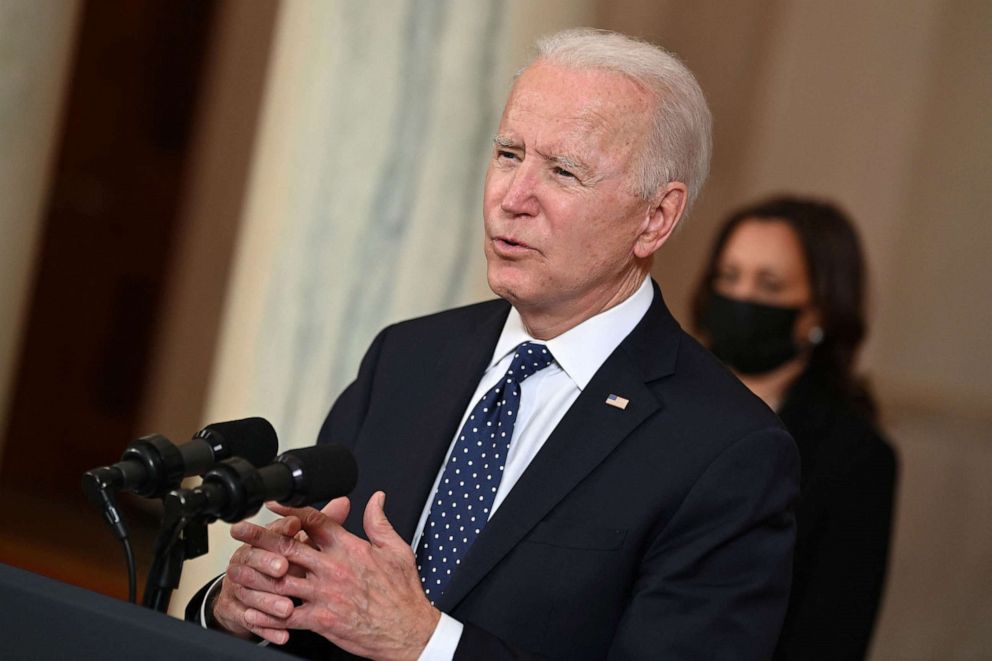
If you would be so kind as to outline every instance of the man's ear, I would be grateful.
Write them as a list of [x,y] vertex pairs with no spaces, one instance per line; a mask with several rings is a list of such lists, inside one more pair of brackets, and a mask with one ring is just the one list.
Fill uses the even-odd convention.
[[664,244],[674,231],[682,217],[687,201],[687,186],[681,182],[670,182],[663,187],[651,202],[646,212],[641,231],[634,244],[634,252],[635,256],[642,259],[650,257]]

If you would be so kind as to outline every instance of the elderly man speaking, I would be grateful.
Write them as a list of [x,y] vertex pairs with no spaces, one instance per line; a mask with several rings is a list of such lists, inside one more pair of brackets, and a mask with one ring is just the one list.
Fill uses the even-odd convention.
[[767,408],[679,328],[649,275],[652,260],[692,204],[708,172],[711,116],[694,77],[675,57],[655,46],[613,33],[573,29],[540,40],[536,56],[515,80],[493,143],[483,202],[488,283],[499,299],[397,324],[380,332],[363,360],[357,378],[333,405],[317,440],[351,447],[361,469],[352,499],[338,498],[320,510],[270,506],[284,517],[265,528],[243,521],[231,533],[245,544],[233,555],[225,577],[191,602],[190,616],[243,637],[256,636],[311,658],[434,659],[769,659],[774,647],[789,592],[799,460],[792,440]]

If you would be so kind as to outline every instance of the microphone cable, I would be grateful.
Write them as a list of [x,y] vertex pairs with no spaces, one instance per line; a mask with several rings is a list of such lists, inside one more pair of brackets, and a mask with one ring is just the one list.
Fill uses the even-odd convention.
[[134,605],[136,602],[136,588],[137,580],[135,560],[133,550],[128,537],[125,537],[120,540],[124,550],[127,565],[128,575],[128,601]]

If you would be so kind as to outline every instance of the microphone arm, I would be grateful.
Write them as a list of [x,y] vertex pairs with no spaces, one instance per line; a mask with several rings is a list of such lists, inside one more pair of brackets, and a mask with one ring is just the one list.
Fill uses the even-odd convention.
[[225,513],[229,513],[228,503],[234,502],[243,515],[236,518],[223,517],[226,521],[233,522],[256,513],[262,504],[264,495],[260,484],[259,471],[248,461],[239,457],[232,457],[221,462],[204,475],[204,483],[193,489],[175,489],[163,497],[164,513],[161,529],[154,548],[154,559],[147,578],[143,602],[144,606],[160,612],[167,611],[172,592],[178,588],[183,564],[186,560],[201,556],[208,551],[207,525],[217,519],[218,503]]
[[[156,434],[143,437],[130,444],[125,450],[120,461],[113,465],[95,468],[84,473],[82,477],[82,488],[87,498],[99,508],[116,538],[122,543],[128,562],[129,600],[134,603],[136,595],[136,573],[126,525],[117,505],[116,493],[129,491],[143,497],[161,497],[179,486],[183,478],[204,473],[216,463],[233,456],[243,456],[250,464],[261,466],[270,462],[276,454],[278,446],[276,432],[267,420],[258,417],[211,424],[202,429],[187,443],[176,446],[163,436]],[[190,553],[195,552],[193,547],[205,546],[205,542],[191,546]]]

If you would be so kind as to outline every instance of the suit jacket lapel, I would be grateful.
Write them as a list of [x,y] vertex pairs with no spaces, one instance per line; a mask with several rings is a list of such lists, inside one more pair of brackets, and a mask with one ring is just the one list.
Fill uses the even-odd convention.
[[[679,327],[667,310],[655,285],[655,298],[645,317],[603,365],[580,395],[493,516],[469,552],[438,605],[442,610],[449,611],[587,475],[592,471],[649,416],[663,407],[663,403],[646,384],[673,372],[679,339]],[[611,393],[630,400],[625,410],[609,406],[604,402]]]
[[[463,415],[485,369],[502,330],[509,308],[508,304],[481,321],[469,338],[452,338],[449,350],[439,357],[434,372],[426,382],[431,383],[431,388],[423,393],[422,416],[411,428],[418,441],[415,446],[397,454],[388,447],[376,448],[380,461],[390,463],[395,471],[392,487],[404,495],[387,501],[387,515],[397,531],[406,541],[411,541],[439,469]],[[398,464],[397,457],[404,457]]]

